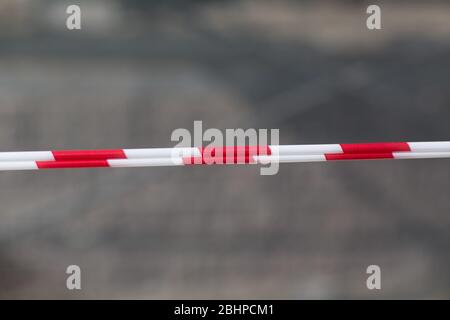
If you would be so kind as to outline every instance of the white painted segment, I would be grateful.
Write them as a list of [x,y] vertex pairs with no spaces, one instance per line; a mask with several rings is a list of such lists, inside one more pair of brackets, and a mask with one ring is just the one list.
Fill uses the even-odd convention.
[[35,161],[4,161],[5,162],[0,162],[0,171],[5,171],[24,170],[39,170]]
[[271,145],[270,147],[273,153],[278,152],[279,156],[288,155],[301,155],[303,154],[308,155],[314,154],[337,153],[343,153],[342,147],[338,144],[318,144],[316,145]]
[[268,156],[264,155],[256,156],[254,158],[257,162],[263,164],[267,164],[272,162],[277,163],[303,162],[307,162],[326,161],[326,159],[324,155],[317,154],[315,155],[289,155],[271,156],[273,155]]
[[0,152],[0,161],[18,161],[16,160],[23,161],[53,161],[55,160],[53,155],[51,151],[26,151],[22,152]]
[[198,148],[189,148],[155,148],[133,149],[125,149],[123,150],[125,154],[128,159],[145,158],[158,158],[181,157],[191,157],[202,156]]
[[141,167],[162,166],[178,166],[183,165],[183,161],[181,157],[176,158],[172,158],[168,157],[169,158],[163,158],[141,159],[112,159],[107,161],[110,167]]
[[450,152],[450,141],[441,141],[439,142],[408,142],[408,146],[409,145],[412,152]]
[[450,152],[393,152],[393,155],[394,159],[417,159],[436,158],[450,158]]

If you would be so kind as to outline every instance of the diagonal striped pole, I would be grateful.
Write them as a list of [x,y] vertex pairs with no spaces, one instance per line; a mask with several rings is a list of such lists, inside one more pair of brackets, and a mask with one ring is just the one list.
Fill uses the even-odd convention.
[[0,152],[0,171],[17,170],[28,170],[72,168],[129,167],[174,166],[205,164],[257,164],[297,162],[307,162],[349,160],[402,159],[450,158],[450,141],[441,141],[439,142],[394,142],[372,143],[297,145],[242,146],[232,147],[211,147],[125,149],[81,150],[7,152]]

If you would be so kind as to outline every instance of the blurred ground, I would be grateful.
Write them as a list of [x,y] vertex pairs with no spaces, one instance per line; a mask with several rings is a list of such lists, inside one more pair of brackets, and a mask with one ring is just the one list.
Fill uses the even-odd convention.
[[[3,1],[0,7],[0,150],[28,150],[171,146],[170,133],[178,127],[191,129],[194,120],[204,120],[204,127],[229,128],[280,128],[281,144],[386,141],[450,140],[450,90],[450,4],[444,1],[382,2],[383,30],[370,33],[365,27],[367,1],[324,2],[206,1],[201,4],[151,5],[145,2],[81,1],[84,16],[82,32],[66,32],[64,21],[67,1]],[[417,160],[284,165],[277,176],[263,177],[255,167],[160,168],[29,172],[5,172],[0,174],[0,298],[450,298],[450,233],[450,173],[448,160]],[[83,290],[75,293],[65,289],[65,267],[76,263],[82,268]],[[374,292],[365,289],[365,268],[372,263],[382,267],[382,291]]]

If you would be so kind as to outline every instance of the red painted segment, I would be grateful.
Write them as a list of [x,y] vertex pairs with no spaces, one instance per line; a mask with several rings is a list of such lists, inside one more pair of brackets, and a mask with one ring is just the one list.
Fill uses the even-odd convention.
[[198,164],[205,165],[206,163],[203,159],[202,157],[183,157],[183,164],[186,165],[191,165]]
[[95,160],[118,159],[126,159],[126,155],[122,149],[113,149],[109,150],[70,150],[52,151],[54,157],[56,161],[69,161],[90,160]]
[[81,160],[77,161],[36,161],[37,167],[40,169],[47,169],[68,168],[84,168],[105,167],[109,167],[107,160]]
[[333,160],[361,160],[382,159],[392,159],[394,158],[392,153],[362,153],[356,154],[358,153],[351,154],[353,153],[345,154],[336,153],[332,153],[330,154],[325,154],[326,160],[330,161]]
[[376,153],[390,153],[400,151],[411,151],[408,142],[389,142],[387,143],[367,143],[345,144],[339,144],[342,148],[344,154],[355,154]]

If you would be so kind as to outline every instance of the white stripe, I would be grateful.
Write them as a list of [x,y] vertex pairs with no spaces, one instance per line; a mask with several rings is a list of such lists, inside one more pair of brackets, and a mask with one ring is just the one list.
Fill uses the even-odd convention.
[[36,162],[32,161],[6,161],[4,162],[0,162],[0,171],[5,171],[24,170],[38,170],[38,168]]
[[51,151],[28,151],[24,152],[0,152],[0,161],[14,161],[18,160],[23,161],[53,161],[55,160],[53,155]]
[[450,152],[393,152],[393,155],[394,159],[416,159],[435,158],[450,158]]
[[441,142],[408,142],[409,145],[412,152],[450,152],[450,142],[448,141],[443,141]]
[[158,158],[181,157],[197,157],[202,156],[198,148],[145,148],[143,149],[125,149],[123,150],[125,154],[128,159],[147,158]]
[[181,157],[176,158],[174,157],[172,158],[163,158],[141,159],[112,159],[107,161],[110,167],[141,167],[162,166],[178,166],[183,165],[183,161]]
[[273,153],[277,152],[281,155],[300,155],[304,154],[309,155],[314,154],[337,153],[343,153],[342,147],[338,144],[320,144],[316,145],[271,145],[270,148]]
[[315,154],[317,155],[303,155],[271,156],[262,155],[258,156],[254,156],[255,161],[262,164],[267,164],[271,162],[278,163],[302,162],[307,162],[326,161],[326,159],[324,155],[319,155]]

